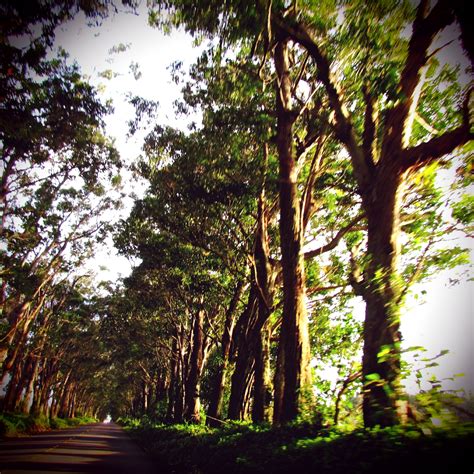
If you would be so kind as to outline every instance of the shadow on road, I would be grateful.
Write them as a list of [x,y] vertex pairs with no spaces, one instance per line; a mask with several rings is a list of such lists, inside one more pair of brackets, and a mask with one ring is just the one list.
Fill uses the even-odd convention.
[[150,474],[159,472],[150,460],[126,434],[119,426],[112,424],[99,424],[89,426],[40,434],[31,437],[10,439],[0,442],[0,474],[39,473],[56,473],[60,472],[77,473],[115,473]]

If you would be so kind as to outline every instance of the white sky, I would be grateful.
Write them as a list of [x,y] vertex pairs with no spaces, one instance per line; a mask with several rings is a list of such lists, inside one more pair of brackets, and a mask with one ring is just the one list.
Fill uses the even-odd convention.
[[[141,136],[127,140],[127,121],[134,116],[133,108],[125,102],[127,92],[159,101],[158,121],[182,128],[186,125],[174,117],[172,103],[179,97],[180,89],[172,82],[170,73],[166,68],[175,60],[183,61],[185,72],[198,54],[198,49],[192,47],[192,39],[182,32],[173,32],[171,36],[165,36],[157,30],[148,26],[146,15],[119,14],[105,20],[100,27],[88,27],[83,17],[79,16],[72,22],[63,26],[57,35],[57,44],[62,46],[80,65],[83,73],[89,75],[94,83],[104,85],[104,97],[113,99],[115,113],[107,119],[107,132],[115,138],[122,157],[130,162],[140,154]],[[402,331],[405,347],[422,345],[428,350],[421,357],[433,357],[445,348],[451,352],[438,360],[440,367],[432,369],[430,373],[444,379],[461,372],[466,375],[452,382],[446,380],[443,386],[451,388],[463,388],[474,393],[474,361],[473,285],[466,277],[458,286],[448,287],[447,282],[450,274],[445,273],[423,289],[428,291],[423,304],[413,298],[409,299],[402,322]],[[93,263],[97,268],[102,265],[108,267],[108,271],[102,270],[98,272],[101,279],[114,279],[118,274],[127,275],[130,270],[130,263],[124,258],[118,257],[112,247],[109,252],[98,256]],[[99,72],[109,69],[120,75],[109,81],[98,77]],[[131,45],[127,51],[110,55],[109,50],[120,43]],[[129,67],[132,62],[138,63],[142,77],[138,80],[134,79]],[[130,200],[125,203],[125,216],[131,204]],[[408,388],[412,392],[415,386],[410,381]],[[364,308],[358,304],[357,311],[362,313]],[[426,380],[423,388],[429,388]]]
[[[87,26],[84,15],[78,15],[74,20],[63,25],[58,31],[56,37],[56,45],[65,49],[70,55],[70,59],[78,62],[84,75],[90,76],[90,81],[100,88],[104,100],[111,99],[115,112],[106,118],[107,133],[115,138],[117,147],[122,157],[129,164],[141,153],[141,145],[144,134],[139,132],[132,138],[127,137],[128,128],[127,122],[134,117],[134,108],[126,101],[127,94],[136,95],[159,102],[158,120],[171,126],[183,128],[188,124],[176,118],[173,112],[173,102],[180,96],[180,87],[172,82],[170,73],[167,69],[173,61],[179,60],[183,62],[183,70],[187,70],[197,57],[201,49],[192,47],[192,38],[183,32],[174,31],[169,37],[148,25],[146,13],[141,15],[125,14],[112,15],[99,26]],[[117,275],[126,276],[130,271],[131,265],[127,259],[116,254],[111,239],[109,249],[98,255],[92,264],[100,279],[115,279]],[[131,62],[138,63],[141,76],[138,80],[134,79],[130,66]],[[128,45],[127,51],[110,54],[110,49],[120,44]],[[118,76],[110,80],[100,77],[100,73],[109,69]],[[126,216],[132,204],[132,199],[126,199],[122,216]],[[134,182],[126,191],[140,194],[141,188]]]

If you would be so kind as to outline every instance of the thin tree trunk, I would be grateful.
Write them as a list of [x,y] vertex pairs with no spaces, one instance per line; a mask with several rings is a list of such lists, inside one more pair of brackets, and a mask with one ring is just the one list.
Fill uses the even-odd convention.
[[[266,392],[269,385],[268,379],[263,368],[266,363],[262,358],[266,355],[261,350],[261,331],[273,310],[273,299],[276,273],[270,261],[270,256],[268,230],[268,222],[265,198],[265,184],[263,179],[261,194],[259,198],[258,217],[258,222],[253,253],[253,263],[251,273],[252,283],[247,310],[239,321],[237,362],[232,380],[231,395],[229,406],[229,418],[234,419],[243,419],[245,410],[245,395],[248,390],[251,372],[257,368],[258,372],[255,376],[255,386],[259,388],[255,395],[259,396]],[[268,156],[267,146],[265,149],[265,158],[263,168],[263,176],[265,176]],[[265,408],[262,412],[254,411],[253,415],[257,416],[259,421],[263,421]],[[257,402],[257,406],[265,405],[266,396]]]
[[174,422],[179,423],[183,422],[184,405],[186,372],[184,365],[185,365],[184,356],[184,346],[185,340],[184,335],[185,331],[183,326],[181,325],[178,332],[178,351],[177,358],[178,356],[177,377],[174,399]]
[[255,371],[254,394],[254,400],[252,412],[252,419],[254,423],[261,423],[269,420],[270,385],[270,332],[266,324],[261,331],[257,340],[255,355]]
[[168,399],[166,419],[171,422],[174,416],[175,399],[176,385],[178,384],[179,374],[179,365],[178,342],[178,338],[179,336],[177,328],[175,328],[173,341],[171,350],[170,363],[170,382],[168,390]]
[[4,384],[5,377],[8,377],[8,373],[13,365],[13,359],[11,355],[13,351],[13,346],[14,340],[17,334],[17,329],[20,323],[28,309],[30,302],[24,302],[17,305],[7,316],[9,323],[9,329],[7,334],[2,339],[0,346],[0,363],[2,363],[2,374],[0,384]]
[[62,395],[58,413],[59,417],[63,418],[67,418],[70,404],[70,400],[72,393],[72,389],[73,385],[70,381],[70,378],[68,378]]
[[245,309],[238,321],[236,329],[237,359],[236,357],[234,372],[231,379],[231,390],[228,411],[228,418],[235,420],[242,420],[244,416],[244,407],[245,395],[248,384],[249,375],[253,369],[254,357],[253,348],[249,340],[248,333],[251,326],[251,321],[255,319],[255,315],[257,311],[258,291],[255,284],[252,284],[249,294],[247,304]]
[[54,417],[59,416],[59,414],[68,384],[70,378],[72,373],[72,368],[66,374],[60,386],[58,391],[56,388],[55,392],[57,392],[53,401],[51,412],[51,416]]
[[235,318],[235,314],[241,297],[244,290],[244,280],[238,282],[226,313],[226,315],[222,337],[221,350],[221,355],[222,359],[217,372],[214,384],[209,407],[207,421],[210,426],[216,426],[222,417],[222,409],[226,378],[226,373],[228,365],[231,346],[234,328]]
[[188,377],[186,383],[185,406],[185,420],[195,423],[200,423],[200,380],[203,362],[203,334],[204,312],[201,308],[196,312],[193,331],[193,344],[190,362],[190,367]]
[[340,405],[343,395],[351,384],[356,380],[361,377],[362,373],[359,371],[349,375],[343,382],[341,387],[337,394],[335,404],[335,408],[333,420],[334,426],[338,426],[340,411]]
[[77,392],[73,389],[72,388],[67,411],[67,418],[75,418],[76,402]]

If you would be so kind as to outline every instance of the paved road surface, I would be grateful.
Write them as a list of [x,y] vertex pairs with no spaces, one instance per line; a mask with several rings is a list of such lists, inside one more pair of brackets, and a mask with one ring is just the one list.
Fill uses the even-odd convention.
[[87,473],[106,474],[110,473],[119,474],[156,474],[160,472],[151,461],[118,425],[112,424],[98,424],[63,430],[58,430],[23,438],[18,438],[0,441],[0,474],[34,474],[59,473],[80,474]]

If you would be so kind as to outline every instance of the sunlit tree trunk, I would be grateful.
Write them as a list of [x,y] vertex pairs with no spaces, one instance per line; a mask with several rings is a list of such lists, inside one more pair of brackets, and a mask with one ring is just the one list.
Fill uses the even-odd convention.
[[74,386],[76,385],[72,386],[67,409],[67,418],[73,418],[75,417],[76,405],[77,392],[73,389],[77,388]]
[[72,379],[68,378],[64,391],[62,395],[59,409],[58,413],[59,417],[67,418],[70,410],[71,402],[73,391],[74,384],[70,380]]
[[238,322],[236,330],[236,338],[238,349],[235,369],[233,374],[229,407],[229,419],[243,419],[245,411],[245,402],[252,378],[256,389],[253,393],[258,400],[254,400],[254,407],[258,406],[256,410],[252,410],[252,417],[257,423],[265,420],[268,399],[265,395],[269,385],[269,380],[265,368],[268,364],[269,352],[262,350],[262,330],[273,310],[273,301],[276,273],[270,260],[270,254],[268,230],[268,220],[265,196],[265,180],[268,156],[268,150],[266,146],[264,150],[263,179],[262,187],[259,199],[257,222],[252,260],[251,273],[252,283],[247,307]]
[[21,383],[22,375],[23,361],[17,359],[14,364],[11,371],[11,378],[9,382],[3,402],[3,410],[7,412],[14,412],[19,405],[21,398],[21,392],[22,388]]
[[[51,408],[51,417],[59,416],[59,411],[60,411],[65,394],[72,372],[71,368],[64,376],[62,381],[59,385],[59,388],[55,388],[55,394]],[[36,397],[36,390],[35,392],[35,399]],[[35,403],[32,405],[35,406]]]
[[[7,345],[2,352],[3,361],[2,368],[2,375],[0,381],[0,386],[4,384],[6,379],[9,375],[10,371],[16,362],[18,356],[22,356],[28,335],[29,328],[40,312],[43,307],[47,295],[44,291],[40,294],[38,294],[39,298],[37,302],[29,301],[21,304],[13,311],[14,315],[12,316],[10,329],[5,339]],[[40,287],[51,279],[47,278],[36,291],[40,293]]]
[[276,379],[275,389],[274,424],[284,423],[294,420],[300,412],[310,379],[309,374],[309,361],[310,357],[308,327],[305,296],[305,276],[302,249],[303,236],[297,185],[297,168],[294,156],[292,141],[293,137],[292,128],[295,117],[291,107],[291,83],[289,75],[288,39],[280,39],[275,48],[274,60],[278,78],[278,84],[276,92],[277,128],[277,144],[279,163],[280,240],[281,244],[283,283],[283,313],[277,364],[278,375]]

